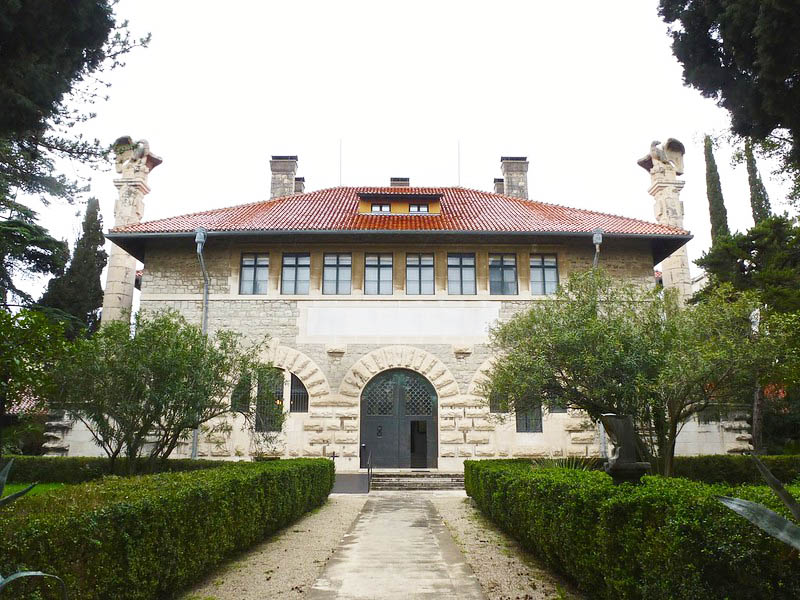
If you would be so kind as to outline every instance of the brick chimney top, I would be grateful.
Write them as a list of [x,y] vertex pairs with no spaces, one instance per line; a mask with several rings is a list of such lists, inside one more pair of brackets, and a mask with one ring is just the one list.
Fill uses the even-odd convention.
[[390,187],[410,187],[410,178],[406,177],[390,177]]

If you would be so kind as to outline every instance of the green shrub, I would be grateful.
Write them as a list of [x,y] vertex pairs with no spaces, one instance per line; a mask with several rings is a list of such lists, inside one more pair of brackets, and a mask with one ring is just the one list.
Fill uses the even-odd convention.
[[[190,472],[160,474],[127,478],[111,477],[74,486],[68,486],[59,492],[57,504],[47,494],[18,500],[13,511],[0,512],[0,573],[5,575],[19,570],[32,569],[58,574],[67,582],[71,598],[137,600],[167,599],[205,575],[224,560],[258,542],[324,502],[334,483],[333,462],[323,459],[298,459],[256,463],[225,463],[219,468]],[[31,598],[33,587],[9,585],[10,597]]]
[[[752,460],[748,456],[734,455],[704,455],[694,456],[674,457],[674,472],[675,476],[708,483],[723,483],[731,485],[750,484],[763,485],[763,480]],[[767,467],[782,483],[788,483],[797,479],[800,475],[800,455],[778,455],[774,456],[758,456]]]
[[[71,483],[69,484],[81,483],[97,479],[109,474],[109,460],[105,457],[51,457],[29,456],[4,456],[0,463],[5,464],[9,459],[14,458],[14,467],[9,477],[9,482]],[[158,472],[175,472],[214,468],[227,464],[223,461],[180,459],[171,459],[157,463]],[[122,475],[128,472],[126,459],[118,458],[115,465],[115,474]],[[145,459],[139,461],[144,465]]]
[[[646,476],[641,486],[615,486],[605,472],[562,469],[534,469],[519,461],[466,461],[465,466],[466,490],[484,513],[552,567],[574,580],[579,587],[595,597],[611,599],[686,600],[698,598],[740,600],[758,598],[787,599],[800,597],[800,558],[787,546],[765,534],[715,500],[715,495],[731,495],[759,502],[784,515],[787,511],[766,486],[723,487],[674,478]],[[800,487],[789,488],[797,496]]]

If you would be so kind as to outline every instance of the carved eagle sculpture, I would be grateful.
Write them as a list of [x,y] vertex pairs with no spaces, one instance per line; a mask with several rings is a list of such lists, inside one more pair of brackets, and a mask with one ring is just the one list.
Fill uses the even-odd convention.
[[684,171],[683,157],[685,153],[685,147],[680,141],[674,138],[668,138],[666,142],[662,144],[657,140],[652,142],[649,153],[638,161],[637,164],[649,172],[656,163],[660,163],[671,166],[675,169],[676,175],[682,175]]

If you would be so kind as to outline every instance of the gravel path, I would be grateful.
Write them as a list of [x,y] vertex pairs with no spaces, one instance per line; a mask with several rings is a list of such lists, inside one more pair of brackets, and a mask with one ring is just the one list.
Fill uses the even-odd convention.
[[456,543],[464,554],[467,562],[472,568],[489,600],[525,600],[563,599],[580,600],[585,598],[565,581],[549,571],[515,541],[486,519],[463,492],[457,493],[437,492],[431,494],[431,500],[444,520]]
[[249,600],[302,598],[318,576],[342,538],[356,518],[367,499],[367,495],[330,495],[327,503],[254,548],[221,567],[183,596],[181,600]]

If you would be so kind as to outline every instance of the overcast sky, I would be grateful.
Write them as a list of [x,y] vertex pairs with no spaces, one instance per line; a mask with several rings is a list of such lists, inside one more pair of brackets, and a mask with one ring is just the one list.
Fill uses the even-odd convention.
[[[654,139],[679,138],[686,146],[685,226],[696,236],[689,246],[690,260],[697,259],[710,242],[702,142],[703,133],[723,133],[728,125],[727,112],[682,84],[681,67],[672,55],[666,25],[657,17],[657,0],[574,1],[347,1],[235,2],[122,0],[116,10],[135,34],[152,33],[151,46],[131,53],[126,66],[111,75],[110,101],[97,106],[98,115],[85,130],[109,144],[122,134],[149,140],[152,152],[165,160],[150,176],[151,194],[146,197],[145,220],[266,199],[269,194],[269,157],[273,154],[297,154],[307,191],[340,185],[340,139],[342,185],[388,185],[390,176],[410,176],[412,185],[461,186],[491,191],[493,177],[500,177],[500,155],[528,155],[530,198],[654,221],[648,174],[636,164]],[[721,148],[717,154],[731,229],[751,227],[746,170],[729,166],[729,149]],[[57,236],[74,241],[83,207],[56,205],[42,211],[42,222]],[[106,229],[113,225],[113,172],[94,173],[90,192],[100,199]],[[780,185],[768,178],[769,165],[760,166],[774,207],[781,197]]]

